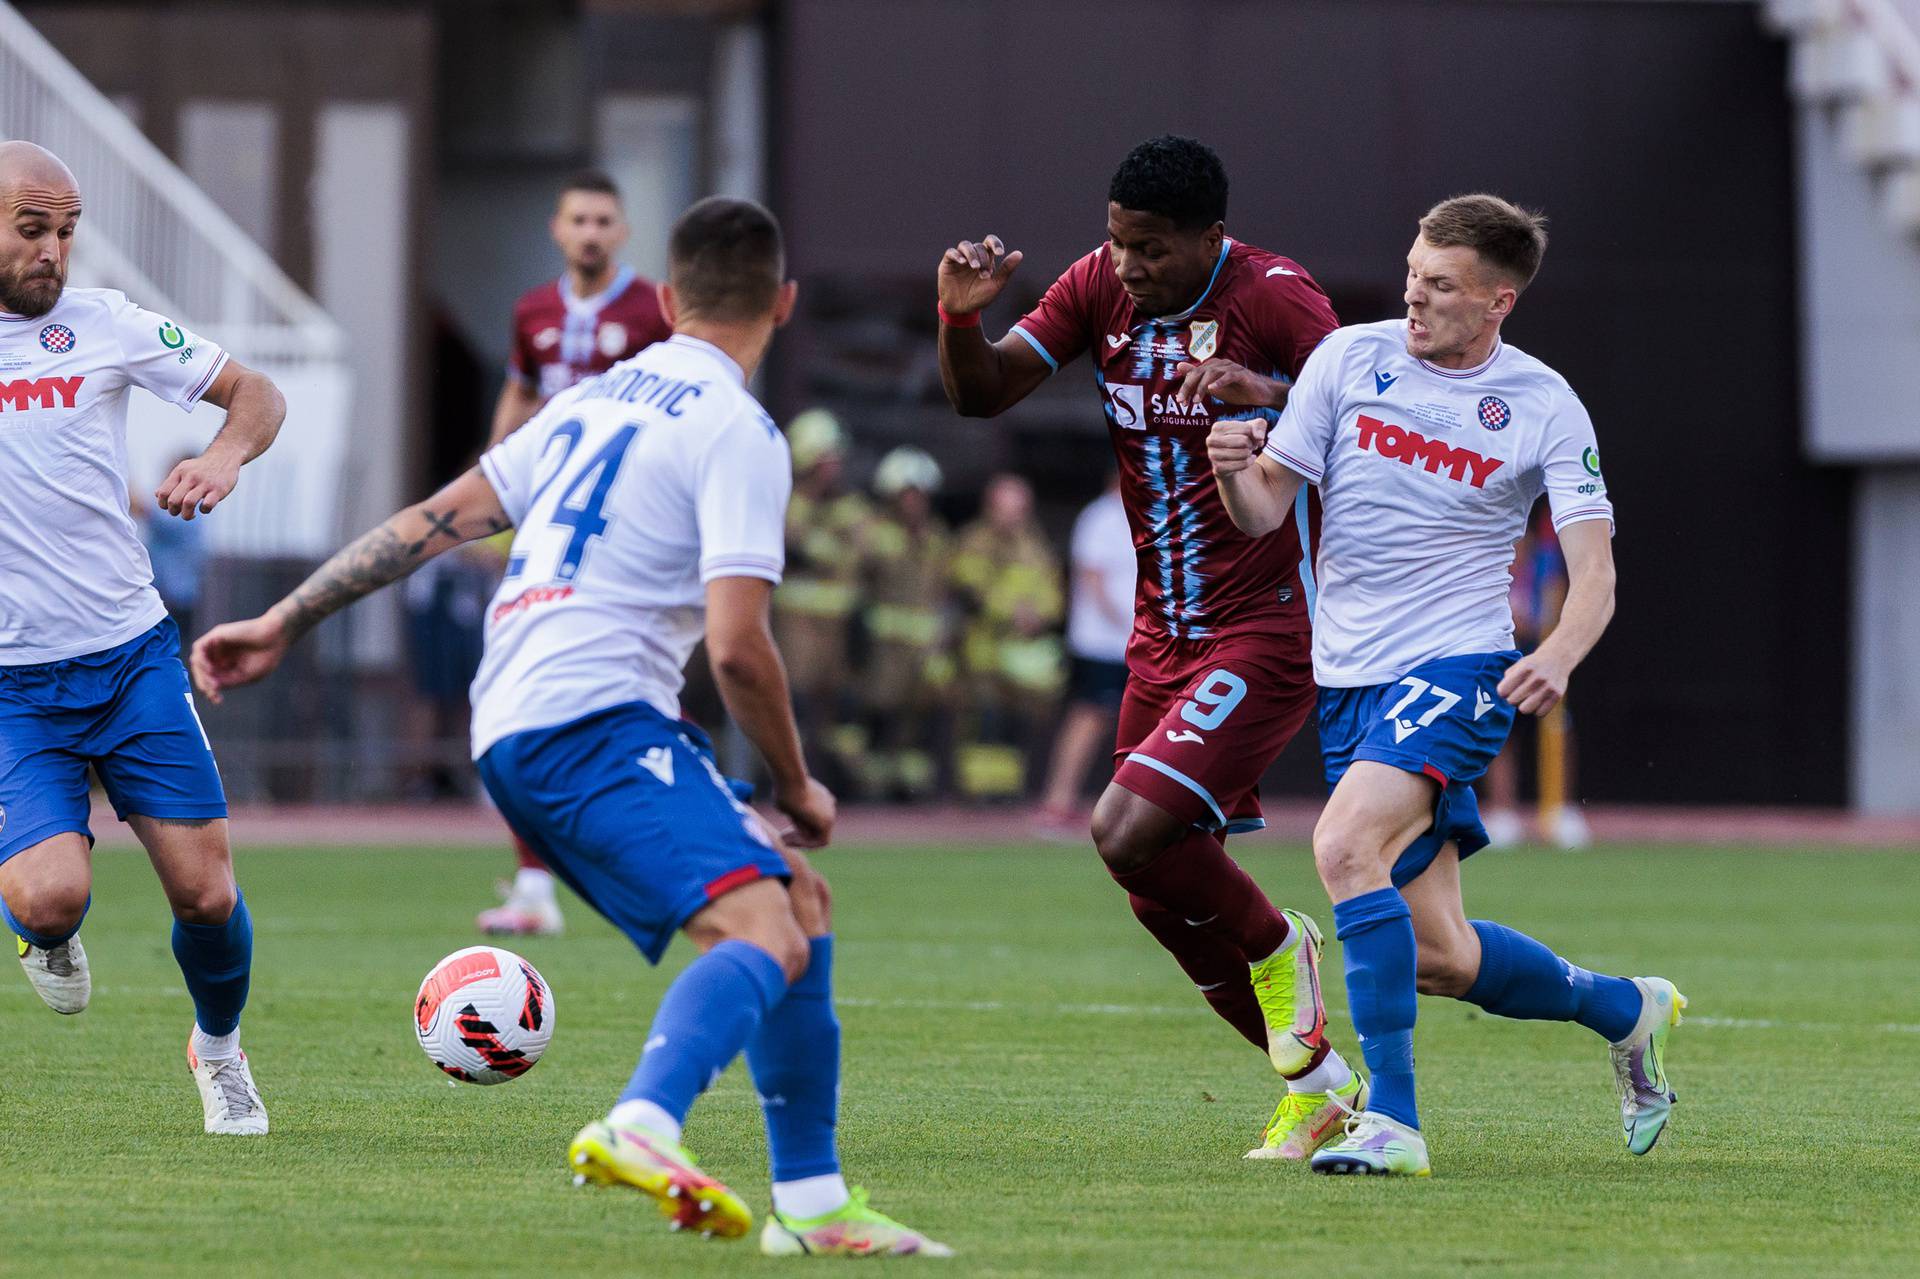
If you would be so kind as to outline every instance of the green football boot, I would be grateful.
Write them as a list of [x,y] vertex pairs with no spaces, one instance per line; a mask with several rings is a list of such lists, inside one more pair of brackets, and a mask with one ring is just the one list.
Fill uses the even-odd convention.
[[1246,1159],[1305,1161],[1324,1145],[1340,1135],[1342,1122],[1347,1116],[1365,1109],[1371,1093],[1366,1082],[1356,1073],[1346,1084],[1329,1092],[1288,1092],[1282,1098],[1265,1131],[1262,1144],[1244,1155]]
[[869,1207],[866,1189],[854,1187],[847,1203],[835,1211],[810,1219],[791,1218],[773,1211],[763,1228],[760,1240],[761,1251],[768,1256],[876,1256],[952,1258],[954,1250]]
[[1318,973],[1322,941],[1319,928],[1311,918],[1294,910],[1282,911],[1291,926],[1287,943],[1279,952],[1249,967],[1252,985],[1266,1024],[1269,1056],[1276,1071],[1286,1076],[1304,1070],[1325,1039],[1326,1015]]

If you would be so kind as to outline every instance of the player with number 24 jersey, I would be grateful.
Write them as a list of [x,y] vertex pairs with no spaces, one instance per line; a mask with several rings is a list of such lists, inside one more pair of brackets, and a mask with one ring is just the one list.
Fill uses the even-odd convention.
[[[473,748],[476,759],[507,734],[569,721],[599,708],[640,701],[677,720],[684,667],[702,635],[705,582],[717,576],[752,576],[779,583],[784,565],[784,514],[792,482],[786,441],[747,390],[734,363],[719,349],[688,335],[675,335],[556,397],[532,421],[481,457],[480,465],[516,528],[506,574],[487,613],[485,655],[473,686]],[[615,485],[615,478],[630,469],[636,481]]]
[[832,912],[824,879],[745,805],[751,790],[722,776],[707,737],[678,716],[684,665],[703,636],[716,682],[736,725],[767,761],[775,805],[793,824],[792,839],[820,846],[831,836],[836,801],[808,771],[770,623],[771,595],[782,575],[791,461],[786,442],[746,386],[796,303],[777,220],[754,202],[714,196],[687,209],[669,235],[669,280],[660,293],[673,336],[562,394],[423,505],[400,512],[344,549],[263,617],[217,627],[194,648],[195,675],[209,692],[262,678],[316,622],[458,544],[515,526],[507,575],[488,612],[483,664],[474,684],[474,749],[483,782],[508,824],[578,893],[656,964],[677,930],[703,951],[667,986],[635,1070],[615,1106],[576,1134],[565,1161],[576,1183],[628,1188],[649,1197],[685,1233],[737,1239],[752,1227],[752,1211],[679,1143],[691,1107],[743,1052],[766,1111],[774,1209],[760,1242],[768,1255],[951,1255],[951,1250],[879,1212],[842,1177],[835,1138],[841,1037],[832,1002]]

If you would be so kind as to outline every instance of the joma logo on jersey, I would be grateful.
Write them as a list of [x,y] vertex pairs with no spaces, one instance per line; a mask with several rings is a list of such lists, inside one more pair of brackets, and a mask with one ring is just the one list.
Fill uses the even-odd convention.
[[84,381],[83,376],[49,377],[0,381],[0,411],[15,410],[23,411],[34,408],[75,408],[78,391]]
[[1414,431],[1363,414],[1358,417],[1358,448],[1410,465],[1422,465],[1430,473],[1446,472],[1453,480],[1466,482],[1477,488],[1483,488],[1486,480],[1505,463],[1502,459],[1485,457],[1466,448],[1450,446],[1444,440],[1430,439]]

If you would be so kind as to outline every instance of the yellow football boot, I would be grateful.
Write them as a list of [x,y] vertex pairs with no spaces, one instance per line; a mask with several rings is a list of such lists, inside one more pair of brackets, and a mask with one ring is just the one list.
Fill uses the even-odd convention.
[[570,1144],[568,1158],[576,1185],[630,1186],[653,1199],[673,1230],[687,1230],[722,1238],[742,1238],[752,1227],[752,1214],[733,1191],[698,1168],[691,1151],[645,1129],[600,1120],[585,1126]]

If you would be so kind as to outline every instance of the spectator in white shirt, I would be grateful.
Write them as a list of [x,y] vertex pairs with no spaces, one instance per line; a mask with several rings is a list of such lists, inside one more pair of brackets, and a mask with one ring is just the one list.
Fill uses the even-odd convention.
[[1040,812],[1042,826],[1078,837],[1085,833],[1079,810],[1080,793],[1090,766],[1100,751],[1102,739],[1111,737],[1127,677],[1125,654],[1134,621],[1136,554],[1119,491],[1119,478],[1116,472],[1101,495],[1081,511],[1074,526],[1071,544],[1071,593],[1067,637],[1070,660],[1068,707],[1055,743]]

